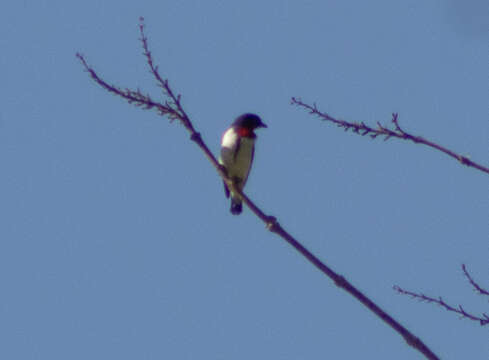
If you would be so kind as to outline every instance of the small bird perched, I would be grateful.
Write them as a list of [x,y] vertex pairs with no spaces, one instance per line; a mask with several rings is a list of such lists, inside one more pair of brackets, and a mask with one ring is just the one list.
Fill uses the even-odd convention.
[[[261,127],[265,128],[267,127],[257,115],[249,113],[245,113],[237,118],[230,127],[223,134],[221,145],[221,154],[219,158],[219,163],[226,169],[228,177],[232,179],[237,187],[241,190],[244,188],[250,171],[254,155],[254,146],[256,138],[255,129]],[[233,215],[239,215],[242,211],[242,201],[240,196],[230,191],[226,183],[224,183],[226,197],[231,196],[231,206],[230,210]]]

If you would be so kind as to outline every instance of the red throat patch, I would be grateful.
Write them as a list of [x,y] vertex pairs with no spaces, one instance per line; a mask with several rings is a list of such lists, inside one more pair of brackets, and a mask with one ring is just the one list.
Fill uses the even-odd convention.
[[254,134],[252,129],[251,129],[244,127],[240,127],[236,129],[238,134],[243,137],[253,137]]

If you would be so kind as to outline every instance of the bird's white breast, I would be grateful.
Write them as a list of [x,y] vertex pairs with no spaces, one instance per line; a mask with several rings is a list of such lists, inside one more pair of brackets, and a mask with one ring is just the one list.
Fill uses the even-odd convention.
[[235,130],[231,128],[225,132],[223,136],[220,161],[226,168],[229,176],[233,178],[237,178],[243,181],[241,186],[244,186],[252,163],[254,144],[255,139],[246,137],[239,137]]

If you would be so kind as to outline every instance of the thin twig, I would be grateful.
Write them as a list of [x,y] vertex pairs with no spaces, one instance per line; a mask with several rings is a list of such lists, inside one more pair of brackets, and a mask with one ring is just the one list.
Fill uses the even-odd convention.
[[481,326],[487,325],[489,322],[489,317],[484,313],[480,317],[469,313],[465,311],[460,304],[457,308],[449,305],[439,296],[438,299],[431,297],[425,295],[421,293],[416,293],[409,291],[403,289],[396,285],[395,284],[394,290],[403,295],[407,295],[413,298],[430,303],[434,303],[439,305],[446,309],[447,311],[454,312],[458,314],[463,318],[465,318],[479,322]]
[[337,119],[324,112],[320,111],[315,103],[312,105],[305,103],[299,98],[292,97],[291,103],[305,109],[311,114],[315,115],[326,121],[332,122],[346,131],[350,130],[362,136],[368,135],[374,139],[379,136],[384,137],[384,141],[393,137],[396,138],[410,141],[428,146],[438,150],[457,160],[462,164],[479,170],[488,174],[489,174],[489,168],[479,164],[471,160],[467,157],[456,153],[444,147],[422,137],[413,135],[405,131],[399,124],[397,112],[392,114],[392,122],[395,129],[391,129],[377,122],[377,128],[371,127],[362,122],[350,122],[343,120]]
[[463,265],[462,263],[462,271],[463,271],[465,276],[470,283],[474,288],[476,290],[482,295],[488,295],[489,297],[489,292],[486,290],[480,287],[472,278],[467,270],[467,268],[464,263]]
[[139,90],[135,92],[127,89],[123,90],[104,81],[97,74],[87,63],[81,54],[76,54],[94,81],[107,90],[125,99],[130,103],[148,109],[156,108],[159,115],[168,116],[170,120],[178,120],[191,133],[191,138],[202,150],[208,159],[216,169],[219,175],[233,191],[239,194],[250,210],[264,222],[268,230],[280,236],[291,245],[302,255],[322,272],[334,281],[337,286],[347,291],[401,335],[409,345],[421,352],[428,359],[439,359],[423,342],[379,307],[371,300],[351,284],[342,276],[338,274],[320,260],[293,237],[281,226],[275,217],[266,214],[254,204],[252,200],[238,188],[234,184],[232,180],[228,178],[225,171],[219,164],[202,139],[201,135],[196,131],[181,104],[181,96],[174,93],[171,89],[167,80],[161,77],[149,51],[148,42],[144,32],[144,19],[140,18],[140,31],[143,51],[151,72],[157,80],[158,86],[162,88],[164,95],[168,100],[163,104],[156,103],[147,95],[142,95]]

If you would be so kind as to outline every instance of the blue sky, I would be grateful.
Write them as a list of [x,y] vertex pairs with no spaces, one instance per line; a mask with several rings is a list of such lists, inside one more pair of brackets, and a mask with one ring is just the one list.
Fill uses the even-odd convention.
[[0,357],[6,359],[350,359],[354,358],[413,359],[422,358],[397,335],[270,232],[246,208],[240,217],[230,215],[220,179],[179,124],[133,107],[100,89],[89,79],[74,55],[79,50],[107,81],[160,96],[146,66],[138,39],[138,17],[145,16],[151,49],[162,74],[167,77],[207,144],[217,155],[221,134],[237,115],[249,111],[258,113],[269,127],[259,133],[255,162],[245,191],[267,213],[275,215],[285,229],[417,335],[443,359],[484,358],[488,356],[487,329],[438,308],[395,294],[393,284],[437,297],[476,313],[488,311],[486,299],[477,296],[463,277],[460,265],[464,262],[476,280],[488,288],[488,175],[462,166],[445,155],[424,147],[398,141],[362,138],[321,122],[289,104],[292,95],[317,104],[323,110],[344,120],[389,123],[392,112],[398,112],[402,126],[488,166],[488,6],[482,1],[205,1],[78,2],[54,1],[7,1],[2,4],[0,72],[2,77],[0,119],[0,286]]

